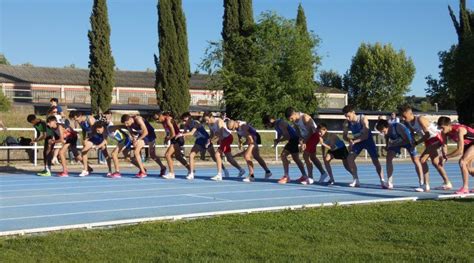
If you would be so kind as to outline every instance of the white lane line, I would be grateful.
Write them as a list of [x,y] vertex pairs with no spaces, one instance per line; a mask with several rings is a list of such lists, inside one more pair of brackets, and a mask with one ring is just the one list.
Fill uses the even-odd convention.
[[[218,198],[205,196],[196,194],[183,194],[183,196],[187,196],[196,198],[200,198],[213,200],[222,201],[231,201],[231,199]],[[237,192],[225,192],[228,193],[235,193],[240,191],[235,191]],[[203,194],[205,194],[204,192]]]

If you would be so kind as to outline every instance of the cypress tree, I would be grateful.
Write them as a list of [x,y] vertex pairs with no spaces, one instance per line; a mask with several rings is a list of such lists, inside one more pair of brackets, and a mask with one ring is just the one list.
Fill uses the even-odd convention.
[[157,94],[162,94],[161,97],[160,105],[163,110],[170,111],[176,116],[188,111],[190,102],[189,86],[190,84],[190,68],[185,17],[182,8],[182,0],[159,0],[158,5],[158,22],[159,44],[159,61],[155,60],[155,64],[158,66],[157,71]]
[[297,16],[296,21],[296,25],[300,30],[306,34],[308,33],[307,26],[306,18],[304,10],[301,4],[301,2],[298,6]]
[[111,30],[108,20],[108,16],[106,0],[94,0],[92,13],[90,18],[91,28],[88,33],[90,51],[89,60],[89,80],[91,99],[91,106],[93,114],[108,110],[110,106],[112,98],[112,92],[114,85],[114,68],[115,64],[110,45],[110,36]]

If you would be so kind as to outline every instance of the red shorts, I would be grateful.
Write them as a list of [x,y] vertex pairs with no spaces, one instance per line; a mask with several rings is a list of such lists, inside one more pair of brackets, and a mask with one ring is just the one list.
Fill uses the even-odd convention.
[[308,153],[316,153],[317,144],[319,143],[320,139],[320,137],[319,132],[316,132],[312,134],[306,143],[306,147],[304,151]]
[[430,138],[423,143],[425,143],[425,147],[427,147],[433,145],[437,143],[440,145],[438,146],[442,146],[443,142],[443,139],[441,134],[440,133],[436,133],[438,134],[434,137]]
[[224,153],[230,153],[231,151],[231,145],[233,141],[233,137],[234,136],[230,135],[229,136],[225,138],[221,141],[219,146],[219,150]]

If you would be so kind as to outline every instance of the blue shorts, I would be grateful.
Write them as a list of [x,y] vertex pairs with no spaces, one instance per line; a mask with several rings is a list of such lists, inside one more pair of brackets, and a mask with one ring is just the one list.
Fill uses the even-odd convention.
[[99,145],[104,141],[104,137],[103,136],[99,136],[95,135],[96,136],[92,136],[87,139],[89,141],[95,145]]
[[414,147],[410,144],[406,145],[393,147],[388,147],[387,149],[388,151],[392,151],[398,154],[401,154],[401,148],[405,148],[411,154],[409,155],[413,157],[417,155],[417,152],[416,147]]
[[351,149],[351,152],[353,152],[358,155],[359,155],[362,150],[365,149],[366,149],[372,159],[374,159],[378,158],[378,153],[377,148],[374,141],[372,137],[369,137],[369,138],[365,140],[353,145]]
[[132,142],[129,137],[127,137],[122,141],[118,143],[124,148],[128,150],[130,150],[131,149],[133,144],[132,143]]
[[209,139],[205,138],[197,138],[195,141],[195,145],[197,145],[205,149],[207,149],[209,146]]
[[143,138],[145,145],[152,144],[150,143],[155,144],[156,138],[156,136],[148,136],[144,138]]

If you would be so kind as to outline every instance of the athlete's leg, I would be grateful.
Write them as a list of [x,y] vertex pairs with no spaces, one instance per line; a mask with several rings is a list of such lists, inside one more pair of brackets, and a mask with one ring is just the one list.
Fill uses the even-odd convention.
[[302,176],[307,177],[307,174],[303,163],[299,156],[299,153],[292,153],[291,155],[293,160],[298,167],[302,175]]
[[323,158],[326,170],[330,178],[330,181],[334,181],[334,179],[331,165],[330,163],[333,158],[332,154],[331,154],[327,152]]
[[442,178],[445,186],[450,186],[446,188],[451,188],[451,186],[452,186],[445,169],[443,165],[441,165],[441,157],[438,152],[438,149],[434,147],[428,147],[427,149],[429,152],[431,161],[433,165],[436,169]]
[[102,153],[104,157],[105,157],[109,172],[110,174],[112,171],[112,163],[111,156],[109,154],[107,149],[107,145],[104,145],[100,150]]
[[469,186],[469,178],[470,172],[469,174],[469,169],[473,160],[474,160],[474,146],[472,146],[468,149],[466,150],[462,156],[459,161],[459,165],[461,170],[463,182],[463,188],[468,190]]
[[90,149],[94,146],[93,143],[88,140],[85,140],[83,144],[83,148],[81,152],[82,159],[83,165],[83,171],[87,171],[88,169],[88,153]]
[[387,178],[389,185],[392,185],[393,183],[393,177],[392,179],[393,173],[393,160],[395,157],[397,153],[391,150],[387,149],[386,164],[387,174]]
[[112,158],[114,166],[114,168],[115,172],[119,173],[120,171],[120,167],[119,160],[118,156],[121,151],[123,146],[119,144],[114,148],[114,150],[112,152]]
[[310,178],[313,178],[313,165],[311,161],[310,153],[309,153],[305,151],[303,153],[303,158],[305,162],[307,170],[307,173]]
[[314,164],[321,174],[325,174],[327,172],[324,169],[322,164],[319,159],[316,155],[316,150],[315,152],[310,154],[310,158],[312,162],[313,164],[314,162]]
[[411,159],[413,163],[415,166],[416,171],[419,181],[420,186],[423,185],[425,180],[424,181],[423,167],[420,160],[420,157],[416,155],[411,155]]
[[172,145],[173,149],[174,147],[174,155],[177,160],[188,170],[188,173],[192,172],[192,169],[191,171],[190,166],[186,160],[183,156],[182,152],[181,151],[181,147],[178,143]]
[[252,159],[252,153],[255,146],[254,144],[248,146],[244,153],[244,158],[248,166],[249,172],[249,176],[254,176],[254,165]]
[[175,149],[174,144],[171,144],[167,149],[165,153],[165,157],[168,164],[168,169],[169,173],[174,174],[174,170],[173,155],[175,153]]
[[68,152],[70,144],[68,143],[64,143],[62,147],[59,152],[59,156],[61,161],[62,169],[63,167],[63,172],[67,173],[68,170],[66,158],[66,153]]
[[270,171],[266,163],[263,158],[262,158],[260,154],[259,148],[256,144],[252,152],[253,157],[265,171],[267,173],[271,172]]
[[[166,168],[166,166],[162,163],[161,159],[157,156],[155,147],[155,143],[153,140],[152,142],[148,142],[148,146],[149,156],[159,165],[161,170],[167,169]],[[140,157],[140,154],[139,155]]]
[[141,151],[145,144],[143,140],[138,140],[135,145],[134,147],[135,147],[133,151],[134,153],[134,158],[139,167],[141,173],[146,173],[145,170],[144,166],[141,159]]
[[358,180],[358,171],[357,166],[355,162],[356,157],[357,159],[357,154],[353,152],[350,152],[346,160],[349,167],[354,180]]
[[[211,145],[209,145],[207,149],[207,151],[209,154],[212,160],[217,163],[217,161],[216,154],[217,154],[213,146]],[[221,166],[224,171],[226,169],[223,163],[221,162],[222,163]]]

